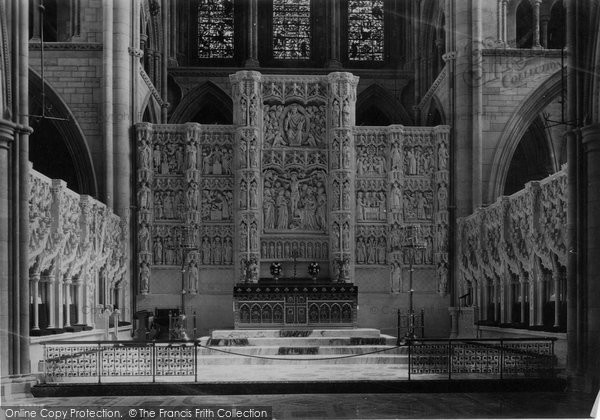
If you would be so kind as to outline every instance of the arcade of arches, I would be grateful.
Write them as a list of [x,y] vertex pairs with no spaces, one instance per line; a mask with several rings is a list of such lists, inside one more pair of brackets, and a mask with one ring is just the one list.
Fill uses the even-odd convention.
[[[466,1],[418,0],[165,0],[47,1],[0,2],[2,61],[0,75],[0,349],[2,379],[35,375],[43,341],[83,337],[100,340],[109,321],[123,339],[131,336],[135,314],[144,311],[185,311],[196,314],[200,334],[243,324],[277,326],[287,323],[281,307],[259,316],[237,305],[232,292],[237,283],[255,284],[277,278],[356,286],[359,306],[330,306],[324,323],[317,311],[294,315],[294,324],[376,328],[388,334],[396,333],[396,309],[407,310],[409,294],[425,315],[429,337],[554,336],[563,372],[584,389],[597,391],[600,379],[600,305],[594,297],[599,293],[600,201],[600,138],[596,38],[600,28],[600,8],[594,1],[528,0]],[[406,248],[410,234],[423,246],[416,251]]]

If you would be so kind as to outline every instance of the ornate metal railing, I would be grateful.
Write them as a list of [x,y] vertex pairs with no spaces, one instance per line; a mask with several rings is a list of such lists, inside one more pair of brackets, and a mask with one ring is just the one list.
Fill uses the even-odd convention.
[[[217,356],[227,354],[241,357],[270,359],[263,355],[241,354],[233,348],[205,346],[197,341],[141,342],[127,341],[63,341],[45,343],[44,348],[44,378],[46,383],[71,383],[160,382],[197,382],[199,378],[199,357],[212,357],[205,354],[205,349],[213,349]],[[420,339],[408,342],[404,348],[408,354],[406,369],[409,375],[401,372],[397,380],[448,379],[476,379],[539,378],[554,377],[555,371],[554,338],[523,339],[519,338],[460,340],[456,339]],[[375,353],[398,350],[399,346],[391,346],[387,349],[348,356],[344,354],[339,358],[359,357]],[[307,365],[311,364],[311,359],[304,359]],[[273,358],[281,361],[281,355]],[[338,357],[326,357],[327,361]],[[316,357],[313,361],[325,359]]]
[[115,382],[126,381],[156,382],[162,378],[173,378],[182,382],[197,381],[197,358],[199,343],[190,341],[148,342],[116,341],[90,342],[76,341],[62,341],[58,343],[48,343],[44,345],[44,376],[47,383],[70,382],[101,383],[105,381]]
[[554,352],[554,344],[555,338],[501,338],[494,339],[490,338],[473,340],[453,339],[422,339],[408,343],[408,379],[424,379],[432,374],[437,379],[440,375],[447,376],[448,380],[475,378],[481,375],[499,379],[522,377],[551,377],[555,375],[556,358]]

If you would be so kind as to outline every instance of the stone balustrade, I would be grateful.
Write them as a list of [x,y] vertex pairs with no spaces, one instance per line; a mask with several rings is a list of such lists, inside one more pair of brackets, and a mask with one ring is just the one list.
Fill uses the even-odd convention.
[[567,180],[566,167],[562,170],[540,181],[529,182],[524,189],[510,196],[503,196],[490,206],[479,209],[473,214],[458,221],[458,294],[464,296],[465,302],[474,304],[478,320],[491,325],[507,325],[548,330],[564,330],[566,317],[566,270],[567,258],[566,235],[567,201]]
[[116,215],[102,203],[86,195],[80,195],[68,189],[65,181],[51,179],[30,168],[29,218],[30,224],[29,247],[29,269],[31,304],[31,335],[37,335],[94,328],[95,317],[107,309],[119,309],[126,319],[129,303],[129,280],[126,276],[128,233],[127,222]]

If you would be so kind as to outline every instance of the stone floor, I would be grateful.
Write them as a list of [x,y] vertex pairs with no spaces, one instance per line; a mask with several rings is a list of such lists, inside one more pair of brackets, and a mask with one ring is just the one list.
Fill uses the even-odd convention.
[[105,408],[110,407],[166,407],[173,408],[219,406],[272,406],[274,419],[381,419],[404,418],[589,418],[594,399],[593,395],[577,393],[552,393],[534,392],[518,393],[504,392],[502,393],[442,393],[359,394],[250,395],[220,396],[178,396],[118,397],[114,396],[66,398],[23,398],[9,402],[10,405],[27,405],[63,407],[69,406]]

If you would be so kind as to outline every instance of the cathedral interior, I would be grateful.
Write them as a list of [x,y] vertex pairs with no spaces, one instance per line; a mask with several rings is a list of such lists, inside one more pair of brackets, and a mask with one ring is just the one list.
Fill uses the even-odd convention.
[[[551,346],[554,368],[571,390],[594,394],[600,389],[600,165],[600,51],[600,4],[591,0],[0,0],[0,360],[3,395],[17,394],[39,381],[51,361],[72,356],[74,342],[195,340],[204,344],[267,339],[274,330],[282,337],[309,337],[315,332],[343,334],[352,344],[401,346],[419,339],[523,340],[519,353]],[[64,377],[84,376],[62,365]],[[295,346],[279,354],[304,354]]]

